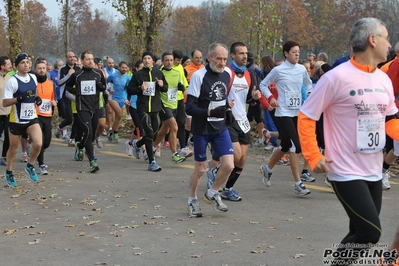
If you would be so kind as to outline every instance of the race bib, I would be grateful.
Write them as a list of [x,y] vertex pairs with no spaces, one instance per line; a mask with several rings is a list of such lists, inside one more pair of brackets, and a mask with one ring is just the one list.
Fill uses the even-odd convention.
[[35,104],[33,103],[21,103],[21,107],[20,118],[22,120],[30,120],[35,118],[36,117]]
[[357,151],[361,153],[374,153],[379,151],[383,149],[385,145],[385,117],[381,117],[377,118],[358,118],[357,123]]
[[42,103],[39,107],[39,112],[45,114],[51,114],[52,112],[52,105],[50,100],[42,99]]
[[176,102],[177,100],[177,88],[172,88],[174,89],[169,89],[167,93],[168,97],[168,102]]
[[148,85],[147,89],[143,91],[143,95],[148,96],[155,96],[155,82],[144,82],[148,84]]
[[300,109],[301,105],[301,96],[300,92],[287,91],[285,92],[286,100],[286,105],[288,108],[295,109]]
[[95,95],[96,93],[96,85],[95,80],[83,80],[85,81],[81,81],[81,95]]
[[[216,107],[224,106],[226,105],[226,101],[224,100],[220,101],[212,101],[209,103],[208,110],[212,110],[218,108]],[[207,121],[220,121],[225,120],[225,118],[209,117],[208,116]]]
[[247,118],[243,119],[245,120],[237,120],[237,122],[239,126],[244,133],[246,133],[250,131],[250,124]]

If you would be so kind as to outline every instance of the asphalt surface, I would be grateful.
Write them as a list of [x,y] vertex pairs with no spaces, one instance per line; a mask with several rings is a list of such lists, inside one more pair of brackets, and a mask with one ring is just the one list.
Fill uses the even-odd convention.
[[[18,156],[14,166],[18,188],[7,187],[3,176],[0,181],[0,210],[2,235],[0,245],[0,265],[12,266],[17,265],[181,265],[323,265],[322,260],[323,251],[341,240],[348,231],[348,219],[342,207],[330,189],[324,185],[324,175],[315,175],[316,182],[305,184],[313,192],[304,198],[294,194],[294,183],[289,166],[275,166],[271,187],[265,187],[260,179],[259,166],[268,160],[269,153],[260,148],[250,148],[245,168],[235,187],[243,198],[242,202],[225,202],[230,209],[227,213],[219,213],[201,200],[201,207],[204,213],[203,218],[188,218],[187,201],[189,194],[188,180],[193,168],[193,157],[178,165],[172,163],[170,150],[162,149],[162,157],[157,160],[163,168],[162,172],[152,173],[147,170],[147,162],[125,155],[124,139],[116,144],[107,143],[102,149],[96,149],[100,171],[94,174],[89,173],[88,160],[77,162],[73,160],[74,148],[68,147],[61,140],[53,138],[51,146],[45,153],[45,162],[49,167],[49,176],[39,176],[39,182],[32,184],[24,170],[25,164],[18,161]],[[398,179],[392,177],[390,191],[385,192],[381,217],[383,233],[379,243],[388,245],[392,242],[394,233],[398,225]],[[206,177],[204,176],[198,193],[201,198],[206,189]]]

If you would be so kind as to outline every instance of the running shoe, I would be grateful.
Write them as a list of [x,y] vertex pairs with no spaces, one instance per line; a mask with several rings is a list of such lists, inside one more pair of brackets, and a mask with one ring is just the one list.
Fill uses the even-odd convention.
[[75,143],[75,140],[73,139],[69,139],[68,144],[69,147],[74,147]]
[[270,151],[274,149],[275,148],[277,147],[273,146],[269,141],[264,149],[268,151]]
[[390,174],[388,170],[383,173],[382,174],[382,189],[385,190],[389,190],[391,187],[389,182]]
[[267,165],[265,165],[267,164],[261,165],[260,170],[260,171],[262,178],[262,182],[263,182],[265,186],[270,187],[271,183],[270,181],[272,174],[272,172],[267,171]]
[[279,161],[276,163],[279,165],[287,166],[290,165],[290,164],[286,156],[284,154]]
[[193,199],[188,203],[188,207],[187,209],[189,213],[189,217],[192,218],[198,217],[202,217],[203,215],[202,211],[199,205],[199,200],[197,199]]
[[145,161],[149,159],[148,155],[146,151],[147,150],[143,150],[143,157]]
[[90,172],[93,173],[94,173],[100,170],[98,165],[96,161],[95,160],[91,160],[93,161],[90,161]]
[[55,132],[55,136],[56,138],[60,138],[61,134],[61,128],[60,130],[59,126],[56,126]]
[[311,193],[311,191],[304,186],[302,182],[298,185],[295,185],[295,193],[300,195],[301,196],[305,196]]
[[114,143],[118,143],[119,141],[119,134],[118,133],[114,133],[112,136],[112,140]]
[[186,158],[190,157],[194,155],[194,152],[187,146],[185,147],[184,148],[180,150],[180,155],[186,157]]
[[95,142],[98,148],[102,148],[103,147],[103,143],[99,137],[96,137],[95,140]]
[[264,140],[262,139],[258,139],[253,143],[253,147],[254,146],[260,147],[258,146],[264,146]]
[[325,183],[327,187],[332,188],[331,182],[329,181],[327,177],[325,177],[324,182]]
[[63,134],[62,140],[65,142],[69,143],[69,139],[70,139],[66,133],[64,136]]
[[3,166],[7,166],[7,162],[5,157],[1,157],[0,160],[0,165]]
[[35,182],[38,181],[38,177],[36,172],[33,166],[28,166],[28,164],[25,168],[25,171],[29,174],[29,178],[30,180]]
[[6,178],[7,185],[10,187],[16,187],[17,185],[16,181],[15,181],[13,173],[7,174],[7,172],[5,172],[4,175]]
[[223,190],[221,194],[221,198],[224,199],[232,201],[242,201],[242,199],[239,195],[237,191],[236,191],[232,188],[223,188]]
[[149,165],[148,170],[153,172],[157,172],[162,170],[162,168],[155,162],[157,161],[152,161]]
[[212,204],[212,205],[216,211],[221,212],[227,212],[228,210],[227,206],[222,202],[221,198],[219,193],[215,194],[212,198],[208,193],[209,190],[207,190],[204,195],[203,200],[208,204]]
[[132,144],[133,148],[133,155],[134,155],[136,159],[140,159],[140,155],[141,149],[137,147],[137,140],[133,140]]
[[39,166],[39,173],[42,175],[48,175],[47,166],[48,165],[43,164]]
[[29,162],[27,160],[27,154],[25,153],[21,155],[20,160],[21,162],[25,163]]
[[108,131],[108,133],[107,137],[109,141],[112,141],[113,139],[113,133],[111,129]]
[[300,176],[301,181],[306,182],[314,182],[315,180],[315,178],[308,172],[304,172],[306,173],[302,173]]
[[134,155],[133,154],[133,145],[129,143],[129,140],[125,142],[126,150],[126,154],[130,156]]
[[172,162],[176,164],[178,164],[183,162],[187,159],[186,158],[180,155],[176,152],[172,157]]
[[107,133],[105,129],[104,129],[102,133],[100,133],[104,136],[107,136]]
[[154,151],[153,152],[153,153],[156,158],[160,158],[161,156],[161,151],[156,150]]
[[169,149],[170,147],[170,143],[168,141],[164,141],[163,146],[164,148]]
[[75,157],[74,157],[76,161],[82,161],[84,158],[84,149],[79,149],[79,146],[80,142],[76,142],[75,145]]

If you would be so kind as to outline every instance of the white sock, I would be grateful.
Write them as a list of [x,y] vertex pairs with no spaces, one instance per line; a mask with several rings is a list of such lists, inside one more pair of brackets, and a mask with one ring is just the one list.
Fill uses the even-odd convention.
[[189,197],[188,202],[189,205],[193,200],[198,200],[198,198],[196,197]]
[[212,197],[214,197],[217,193],[218,195],[218,191],[216,190],[211,189],[213,188],[209,188],[208,191],[208,195]]

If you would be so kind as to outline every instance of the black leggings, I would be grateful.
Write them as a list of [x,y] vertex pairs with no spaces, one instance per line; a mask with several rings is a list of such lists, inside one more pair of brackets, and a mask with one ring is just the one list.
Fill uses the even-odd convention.
[[59,128],[61,129],[71,124],[73,120],[73,115],[72,111],[71,102],[68,98],[64,96],[62,100],[63,101],[64,109],[64,116],[65,116],[63,121],[59,124]]
[[83,137],[81,142],[79,144],[79,149],[81,149],[85,148],[90,162],[94,159],[93,145],[93,141],[98,124],[98,118],[99,114],[98,110],[94,111],[78,111],[77,114],[79,125],[81,128],[83,133]]
[[178,127],[177,137],[179,140],[180,149],[181,148],[183,148],[187,146],[187,136],[185,127],[186,117],[184,100],[183,99],[178,101],[178,105],[176,113],[176,120]]
[[8,127],[9,119],[9,115],[0,115],[0,123],[2,126],[4,130],[4,137],[2,151],[2,157],[6,158],[7,152],[9,148],[9,136]]
[[76,143],[77,142],[81,141],[82,135],[83,135],[82,128],[80,125],[79,121],[78,123],[78,118],[77,113],[75,113],[73,114],[74,120],[75,122],[73,123],[71,131],[70,139],[74,139]]
[[297,131],[297,117],[275,117],[275,121],[277,122],[277,126],[279,133],[279,139],[281,139],[281,151],[286,152],[290,151],[290,149],[294,144],[295,148],[295,149],[294,153],[298,154],[301,153],[301,148]]
[[[379,217],[382,201],[382,180],[373,182],[361,180],[353,180],[355,181],[340,182],[332,181],[331,183],[335,193],[345,210],[349,218],[349,233],[342,239],[341,244],[374,244],[379,241],[381,234],[381,226]],[[342,252],[347,248],[341,246],[336,250]],[[345,261],[350,265],[350,260],[342,258]],[[360,250],[364,248],[353,248],[355,250]],[[346,265],[344,264],[338,264],[338,261],[335,265]]]
[[135,126],[133,133],[138,137],[141,137],[142,133],[142,128],[140,118],[138,114],[137,109],[136,109],[131,106],[129,106],[129,112],[132,118],[133,122]]
[[149,164],[150,163],[154,160],[153,153],[153,142],[156,138],[156,133],[158,132],[159,128],[160,121],[159,120],[158,112],[154,112],[148,113],[139,111],[138,114],[140,118],[141,124],[143,128],[143,138],[140,139],[137,143],[137,147],[140,147],[145,144],[145,146],[149,160]]
[[43,165],[44,163],[44,150],[48,148],[49,147],[51,142],[52,128],[52,117],[48,117],[38,116],[39,125],[40,125],[42,132],[42,145],[41,150],[37,158],[39,165]]

